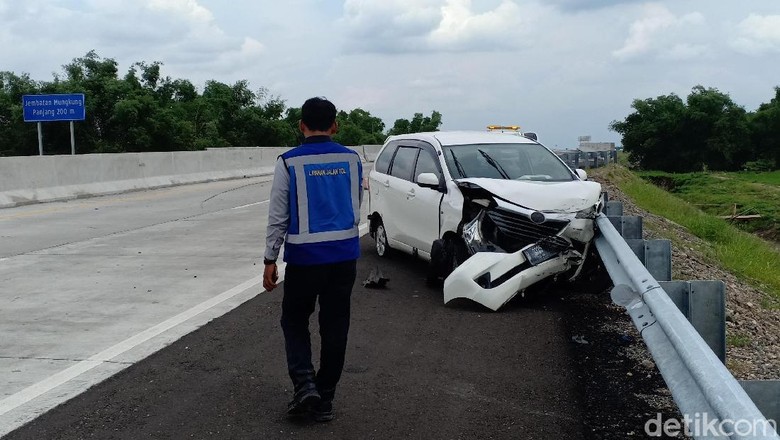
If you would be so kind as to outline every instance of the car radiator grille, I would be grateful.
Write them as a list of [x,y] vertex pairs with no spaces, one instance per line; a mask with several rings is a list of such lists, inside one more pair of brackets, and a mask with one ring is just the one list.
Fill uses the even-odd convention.
[[538,242],[544,239],[550,239],[554,241],[560,241],[564,245],[569,244],[566,240],[557,236],[570,222],[563,220],[547,220],[541,224],[537,224],[531,221],[529,217],[512,211],[501,208],[494,208],[487,211],[488,216],[495,226],[497,230],[497,242],[496,244],[508,252],[514,252],[530,244]]

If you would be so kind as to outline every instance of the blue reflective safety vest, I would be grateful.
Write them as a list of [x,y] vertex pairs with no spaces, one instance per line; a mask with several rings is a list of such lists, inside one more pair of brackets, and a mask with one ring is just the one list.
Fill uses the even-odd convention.
[[358,153],[326,138],[324,142],[305,143],[281,155],[290,176],[289,206],[290,212],[290,221],[285,242],[284,261],[294,264],[306,265],[325,264],[357,259],[360,254],[359,236],[360,204],[360,193],[362,178],[362,164]]

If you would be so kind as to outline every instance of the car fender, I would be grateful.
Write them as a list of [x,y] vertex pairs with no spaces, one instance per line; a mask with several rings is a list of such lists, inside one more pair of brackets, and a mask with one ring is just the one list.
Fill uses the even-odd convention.
[[463,215],[464,197],[454,180],[446,181],[447,191],[443,196],[440,206],[440,238],[444,236],[446,232],[457,232],[459,226],[463,219]]

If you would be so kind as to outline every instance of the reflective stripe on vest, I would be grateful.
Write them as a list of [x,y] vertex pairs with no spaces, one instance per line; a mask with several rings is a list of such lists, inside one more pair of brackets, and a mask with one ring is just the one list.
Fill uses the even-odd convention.
[[[300,244],[342,240],[359,236],[358,222],[360,217],[359,183],[359,155],[351,153],[328,153],[323,154],[296,156],[285,159],[286,164],[294,170],[296,183],[297,193],[298,233],[294,234],[288,233],[287,242],[291,244]],[[351,228],[343,230],[316,232],[310,232],[307,183],[304,166],[312,164],[322,165],[337,162],[347,162],[349,166],[349,172],[354,223]]]

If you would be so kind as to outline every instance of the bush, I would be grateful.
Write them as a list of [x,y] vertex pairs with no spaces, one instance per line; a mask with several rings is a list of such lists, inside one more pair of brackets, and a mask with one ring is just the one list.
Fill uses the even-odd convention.
[[777,169],[774,161],[766,159],[763,159],[755,161],[747,162],[743,167],[743,171],[761,172],[765,172],[770,171]]

